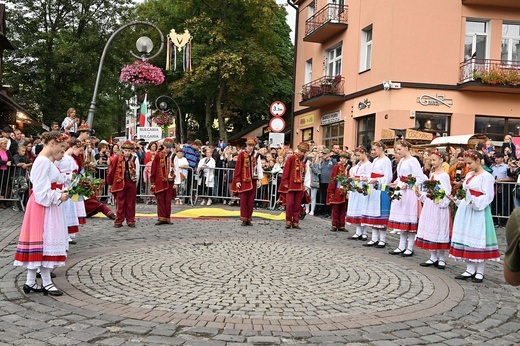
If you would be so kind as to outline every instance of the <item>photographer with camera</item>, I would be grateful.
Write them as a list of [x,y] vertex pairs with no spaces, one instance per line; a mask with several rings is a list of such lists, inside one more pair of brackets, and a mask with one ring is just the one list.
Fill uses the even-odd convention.
[[450,181],[452,188],[452,195],[455,195],[457,190],[461,187],[466,175],[470,171],[465,162],[463,154],[462,152],[457,154],[457,161],[449,169],[448,173],[450,177]]

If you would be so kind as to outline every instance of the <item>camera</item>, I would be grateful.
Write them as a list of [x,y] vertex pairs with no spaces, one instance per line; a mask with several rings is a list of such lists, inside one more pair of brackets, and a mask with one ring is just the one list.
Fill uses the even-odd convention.
[[460,182],[462,179],[462,174],[461,176],[462,171],[460,170],[456,170],[456,174],[455,179],[456,182]]

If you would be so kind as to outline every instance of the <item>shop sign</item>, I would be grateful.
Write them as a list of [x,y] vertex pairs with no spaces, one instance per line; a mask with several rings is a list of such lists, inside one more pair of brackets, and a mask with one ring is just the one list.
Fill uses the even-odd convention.
[[341,121],[341,111],[338,111],[326,114],[325,114],[321,116],[321,125],[327,125],[339,122]]
[[159,127],[137,127],[137,134],[138,138],[143,139],[147,141],[156,141],[161,139],[162,137],[162,129]]
[[300,128],[302,128],[308,126],[313,126],[314,124],[314,114],[310,114],[312,115],[301,116],[300,119],[300,123],[299,121]]
[[423,94],[417,98],[417,102],[424,106],[434,105],[435,106],[446,105],[444,106],[450,107],[453,105],[453,101],[454,100],[445,98],[444,95],[440,95],[432,96],[427,94]]
[[420,140],[431,141],[433,138],[433,134],[420,131],[413,130],[411,129],[407,129],[406,131],[405,138],[409,140]]

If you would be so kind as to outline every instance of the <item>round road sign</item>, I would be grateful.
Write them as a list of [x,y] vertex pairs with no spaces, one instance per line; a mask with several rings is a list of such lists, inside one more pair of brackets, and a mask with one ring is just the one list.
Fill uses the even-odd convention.
[[286,107],[284,103],[280,101],[274,101],[270,106],[270,114],[273,116],[282,116],[284,115],[286,111]]
[[283,118],[279,117],[274,117],[270,120],[269,125],[270,129],[271,127],[272,132],[278,133],[283,131],[285,128],[285,122]]

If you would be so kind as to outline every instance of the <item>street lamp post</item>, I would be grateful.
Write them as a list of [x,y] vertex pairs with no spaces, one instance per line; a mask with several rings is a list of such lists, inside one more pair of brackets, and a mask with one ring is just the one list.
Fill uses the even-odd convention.
[[180,138],[180,143],[183,144],[185,143],[184,140],[183,123],[182,114],[179,106],[175,100],[171,97],[166,95],[160,95],[155,101],[155,105],[157,109],[161,109],[163,111],[171,110],[171,108],[165,100],[161,100],[161,99],[165,99],[174,103],[178,111],[179,118]]
[[[149,22],[143,21],[135,21],[126,24],[121,27],[114,32],[110,37],[105,46],[100,59],[92,100],[89,109],[88,114],[87,123],[92,129],[94,115],[96,107],[96,101],[101,74],[102,69],[105,57],[109,46],[115,36],[124,29],[131,26],[140,25],[144,25],[149,26],[153,28],[159,33],[161,41],[161,45],[157,53],[148,59],[152,59],[159,55],[163,48],[165,43],[163,34],[162,33],[157,26]],[[135,45],[138,46],[139,52],[144,55],[142,56],[135,55],[132,50],[129,51],[131,55],[139,59],[143,59],[146,54],[150,53],[153,48],[153,44],[151,40],[147,37],[140,37]]]

